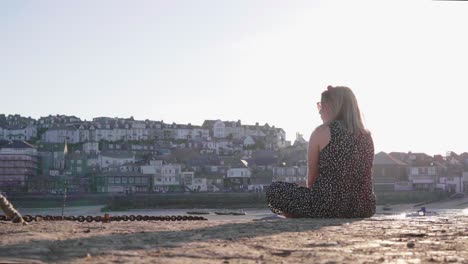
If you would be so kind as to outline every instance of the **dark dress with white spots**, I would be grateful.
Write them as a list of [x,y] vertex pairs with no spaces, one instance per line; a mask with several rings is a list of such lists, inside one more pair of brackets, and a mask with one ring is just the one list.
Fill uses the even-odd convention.
[[373,140],[370,134],[353,135],[343,129],[339,121],[334,121],[329,124],[331,137],[329,144],[322,149],[319,156],[319,174],[311,188],[301,187],[294,183],[274,182],[266,189],[266,196],[269,208],[276,214],[288,213],[303,217],[322,218],[357,218],[370,217],[375,213],[376,201],[372,186],[372,168],[374,156]]

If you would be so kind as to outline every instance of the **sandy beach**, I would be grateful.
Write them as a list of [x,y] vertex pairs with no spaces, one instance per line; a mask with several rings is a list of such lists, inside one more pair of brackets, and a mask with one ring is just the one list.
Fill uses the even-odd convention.
[[[78,263],[106,263],[110,262],[127,263],[448,263],[468,263],[468,210],[461,205],[454,210],[441,211],[438,216],[405,217],[400,209],[386,215],[380,213],[370,219],[289,219],[269,217],[259,214],[255,217],[227,218],[218,218],[210,216],[208,221],[166,222],[153,221],[141,222],[88,223],[66,222],[32,222],[25,226],[0,221],[0,263],[46,263],[55,262]],[[427,207],[444,209],[442,204]],[[451,203],[463,204],[463,200]],[[406,209],[413,210],[410,205],[406,205]]]

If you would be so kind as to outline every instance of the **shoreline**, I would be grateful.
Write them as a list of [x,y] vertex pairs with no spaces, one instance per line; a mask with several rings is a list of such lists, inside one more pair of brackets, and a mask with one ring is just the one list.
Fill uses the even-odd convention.
[[[261,208],[268,209],[264,193],[175,193],[165,194],[152,193],[148,194],[116,195],[71,195],[67,197],[66,206],[87,206],[104,205],[103,211],[109,212],[136,209],[142,209],[153,208],[151,209],[196,208],[201,209],[205,208],[232,209]],[[377,193],[377,206],[381,206],[385,205],[396,206],[404,204],[431,204],[444,202],[448,199],[446,193],[410,192],[391,192],[387,193]],[[63,203],[63,196],[12,196],[7,198],[18,208],[42,208],[61,207]]]

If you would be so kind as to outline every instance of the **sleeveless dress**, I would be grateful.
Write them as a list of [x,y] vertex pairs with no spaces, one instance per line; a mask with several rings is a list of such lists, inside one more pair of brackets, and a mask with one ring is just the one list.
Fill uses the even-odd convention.
[[372,179],[372,168],[374,156],[374,147],[372,138],[370,134],[353,135],[344,130],[339,121],[334,121],[329,124],[331,137],[329,144],[322,149],[319,155],[319,174],[311,188],[301,187],[294,183],[280,182],[273,182],[266,190],[266,196],[269,208],[276,214],[288,213],[303,217],[320,218],[360,218],[369,217],[376,213],[376,198],[373,192]]

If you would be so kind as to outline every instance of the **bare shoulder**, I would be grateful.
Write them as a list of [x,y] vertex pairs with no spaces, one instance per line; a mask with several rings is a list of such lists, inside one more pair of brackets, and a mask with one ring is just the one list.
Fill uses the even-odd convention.
[[313,149],[314,148],[320,151],[329,143],[331,138],[331,134],[330,129],[328,125],[324,124],[319,126],[312,132],[309,143],[309,148]]
[[324,124],[315,128],[311,135],[311,140],[312,138],[317,139],[325,139],[330,137],[330,129],[328,125]]

